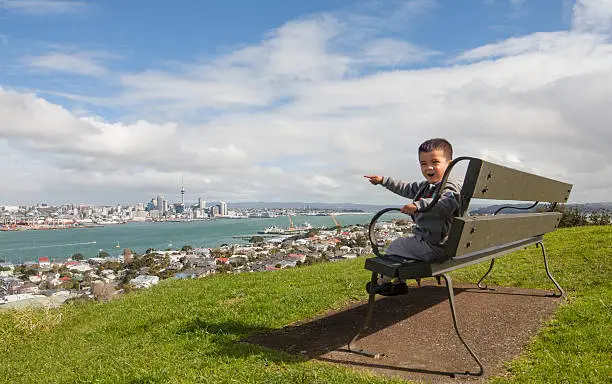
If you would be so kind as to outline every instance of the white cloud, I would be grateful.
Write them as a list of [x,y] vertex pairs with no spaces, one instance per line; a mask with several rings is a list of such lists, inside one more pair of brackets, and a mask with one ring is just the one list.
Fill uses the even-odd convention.
[[[331,82],[359,76],[381,66],[386,66],[397,69],[408,64],[417,63],[439,54],[433,50],[393,38],[383,37],[367,32],[361,35],[361,40],[355,40],[355,36],[369,29],[356,26],[345,19],[339,19],[331,15],[322,15],[288,23],[268,33],[260,44],[244,47],[220,56],[197,63],[190,63],[167,70],[152,70],[124,75],[120,78],[125,91],[115,102],[122,105],[144,105],[156,102],[155,108],[159,111],[171,109],[183,109],[191,112],[195,109],[225,109],[235,107],[248,107],[263,108],[286,102],[312,86],[325,86]],[[415,2],[412,6],[423,12],[419,7],[428,2]]]
[[181,73],[156,71],[150,71],[122,76],[121,81],[127,90],[119,102],[139,104],[153,100],[157,100],[179,104],[185,108],[226,108],[232,106],[248,106],[263,107],[292,92],[292,88],[306,82],[316,82],[342,77],[348,69],[348,57],[329,51],[328,46],[330,40],[336,36],[340,27],[335,19],[324,16],[322,17],[288,23],[277,30],[271,31],[261,44],[244,48],[203,63],[185,65]]
[[456,58],[456,62],[497,58],[532,53],[543,52],[560,53],[576,51],[587,51],[591,49],[595,49],[597,45],[601,40],[597,35],[573,33],[562,31],[564,32],[550,32],[536,33],[525,36],[507,39],[501,42],[485,45],[468,51],[461,54]]
[[81,12],[87,8],[87,4],[83,1],[63,0],[0,0],[0,7],[10,10],[30,14],[53,14],[76,13]]
[[377,66],[391,66],[393,70],[397,66],[401,66],[407,64],[427,61],[431,57],[441,54],[439,52],[415,45],[408,42],[389,38],[384,38],[371,41],[364,48],[362,63]]
[[572,26],[575,31],[582,32],[591,32],[601,34],[610,34],[612,31],[612,1],[608,0],[579,0],[574,4]]
[[[175,64],[173,68],[155,69],[120,76],[122,91],[114,100],[119,106],[131,105],[130,113],[138,118],[112,122],[85,117],[35,95],[6,90],[0,93],[0,155],[20,161],[8,162],[1,175],[10,179],[0,192],[0,202],[23,198],[23,184],[32,177],[33,197],[51,190],[57,195],[84,199],[144,200],[159,192],[170,195],[182,175],[188,192],[212,200],[247,201],[264,200],[341,201],[391,203],[402,201],[384,190],[372,188],[361,176],[374,173],[420,180],[416,151],[419,143],[431,137],[446,137],[454,144],[456,155],[473,155],[575,184],[573,201],[608,201],[612,177],[609,152],[612,134],[606,123],[612,119],[609,97],[612,92],[612,44],[603,36],[582,29],[534,34],[485,45],[462,53],[449,65],[424,69],[363,70],[373,63],[384,65],[421,59],[428,51],[404,41],[362,33],[359,45],[351,31],[356,26],[329,15],[290,22],[269,33],[261,42],[196,62]],[[24,168],[31,177],[15,176]]]
[[97,52],[78,52],[74,53],[54,52],[23,58],[22,63],[35,70],[42,70],[48,72],[62,72],[82,75],[95,76],[101,76],[107,74],[108,70],[103,66],[101,62],[107,55]]

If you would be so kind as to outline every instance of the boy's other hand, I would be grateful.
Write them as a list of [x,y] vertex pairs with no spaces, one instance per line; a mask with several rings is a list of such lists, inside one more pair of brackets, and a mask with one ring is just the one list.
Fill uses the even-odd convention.
[[365,175],[364,177],[368,179],[369,179],[370,183],[374,185],[382,184],[383,178],[382,176],[374,175]]
[[400,209],[400,210],[402,213],[411,215],[415,213],[418,208],[417,207],[414,203],[409,203],[411,204],[407,204]]

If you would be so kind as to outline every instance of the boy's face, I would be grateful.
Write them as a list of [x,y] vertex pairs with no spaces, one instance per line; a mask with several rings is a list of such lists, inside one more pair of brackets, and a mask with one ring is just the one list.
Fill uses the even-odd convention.
[[435,148],[432,152],[419,152],[419,159],[422,173],[426,180],[431,184],[435,184],[441,181],[446,170],[451,161],[450,159],[447,159],[443,151]]

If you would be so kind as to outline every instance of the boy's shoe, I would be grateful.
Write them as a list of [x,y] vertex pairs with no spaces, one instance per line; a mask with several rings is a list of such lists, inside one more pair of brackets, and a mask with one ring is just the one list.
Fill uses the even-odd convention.
[[405,282],[395,283],[388,282],[381,285],[374,285],[373,288],[370,281],[366,285],[366,291],[369,293],[375,293],[384,296],[392,296],[404,294],[408,293],[408,287]]

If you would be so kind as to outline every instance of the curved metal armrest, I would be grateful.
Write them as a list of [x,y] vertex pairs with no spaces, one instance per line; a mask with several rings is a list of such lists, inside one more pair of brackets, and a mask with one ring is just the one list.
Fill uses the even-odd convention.
[[513,206],[509,205],[503,206],[499,208],[495,211],[493,215],[496,215],[505,209],[511,209],[509,208],[520,210],[527,210],[531,209],[535,207],[539,204],[539,201],[535,201],[531,206],[525,207]]
[[451,171],[455,165],[461,161],[468,160],[476,160],[476,158],[464,156],[463,157],[459,157],[455,159],[451,162],[447,168],[441,181],[438,186],[435,190],[432,195],[432,200],[427,206],[422,209],[417,209],[415,213],[421,213],[429,211],[439,200],[441,196],[441,192],[445,187],[449,177]]
[[368,230],[368,235],[372,248],[374,254],[379,257],[383,257],[382,256],[379,251],[377,242],[374,236],[374,231],[377,220],[384,214],[391,211],[400,211],[400,208],[384,208],[375,214],[371,220]]

